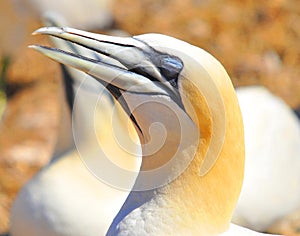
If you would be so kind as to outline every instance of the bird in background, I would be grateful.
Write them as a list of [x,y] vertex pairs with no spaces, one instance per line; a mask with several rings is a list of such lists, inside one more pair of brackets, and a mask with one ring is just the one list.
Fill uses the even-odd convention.
[[245,133],[245,172],[244,181],[240,197],[234,214],[233,221],[238,224],[259,231],[265,231],[277,220],[281,219],[288,214],[300,208],[300,123],[295,114],[282,99],[272,94],[265,88],[261,86],[250,86],[248,87],[241,87],[236,90],[243,118]]
[[[44,46],[31,46],[35,49],[56,61],[76,68],[88,74],[87,80],[95,80],[104,85],[113,96],[118,99],[118,103],[129,117],[138,135],[142,150],[142,163],[130,193],[122,204],[113,201],[103,202],[100,196],[98,205],[119,209],[111,224],[104,223],[108,229],[104,235],[264,235],[230,223],[242,185],[244,164],[244,144],[242,119],[236,95],[230,79],[222,65],[212,56],[201,49],[174,38],[158,34],[148,34],[130,37],[114,37],[90,33],[70,28],[47,27],[39,29],[34,33],[49,35],[69,41],[87,48],[101,57],[96,57]],[[158,150],[156,140],[160,140],[164,134],[164,141]],[[105,217],[100,215],[99,221]],[[115,156],[118,160],[123,157]]]
[[[141,163],[141,158],[136,157],[141,154],[140,146],[133,126],[128,121],[128,117],[108,92],[104,90],[104,86],[80,71],[62,66],[64,86],[61,90],[61,114],[59,134],[55,152],[50,163],[46,166],[23,187],[16,198],[11,211],[10,228],[11,235],[37,235],[104,235],[108,229],[123,202],[125,201],[129,193],[126,188],[132,188]],[[123,190],[111,186],[96,177],[96,171],[92,172],[94,166],[103,166],[104,155],[110,157],[110,161],[132,171],[131,175],[123,179]],[[96,60],[100,59],[99,55],[63,40],[53,39],[54,45],[76,53],[87,54]],[[56,14],[48,14],[46,18],[46,25],[56,26],[68,24]],[[85,166],[92,161],[89,167]],[[131,139],[127,138],[130,133]]]
[[43,18],[45,14],[50,12],[54,12],[58,15],[62,16],[74,27],[90,30],[110,28],[113,24],[113,15],[111,9],[113,4],[113,0],[87,0],[83,1],[77,0],[60,0],[59,2],[55,1],[47,0],[17,0],[13,1],[14,7],[18,9],[24,13],[25,11]]

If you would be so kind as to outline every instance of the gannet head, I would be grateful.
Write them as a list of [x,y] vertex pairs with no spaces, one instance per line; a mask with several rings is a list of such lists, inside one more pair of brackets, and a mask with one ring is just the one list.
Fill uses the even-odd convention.
[[[190,157],[182,164],[186,165],[183,171],[176,171],[177,165],[183,158],[176,159],[175,164],[164,173],[172,174],[176,173],[171,184],[164,187],[162,191],[168,193],[169,205],[178,203],[179,195],[186,200],[185,210],[189,209],[193,211],[197,202],[197,213],[193,213],[189,221],[198,220],[200,228],[207,228],[203,232],[222,232],[228,225],[241,188],[243,172],[244,152],[242,120],[233,87],[226,72],[220,63],[208,53],[201,49],[174,38],[158,34],[148,34],[123,38],[95,34],[69,28],[46,27],[38,30],[34,33],[50,35],[73,42],[106,56],[104,59],[95,60],[84,55],[75,54],[58,49],[41,46],[31,46],[36,50],[59,62],[76,68],[92,76],[106,87],[120,102],[123,108],[130,116],[141,139],[146,144],[151,141],[155,141],[148,130],[151,124],[156,121],[157,117],[161,118],[160,122],[166,125],[167,135],[165,141],[166,147],[151,153],[154,159],[143,158],[142,169],[146,173],[144,178],[138,178],[137,182],[151,182],[147,176],[147,171],[160,167],[165,167],[170,158],[165,156],[171,149],[171,154],[175,156],[171,147],[183,146],[179,153],[180,157]],[[179,186],[189,186],[185,192],[178,192]],[[179,119],[179,127],[173,120],[174,116]],[[182,209],[174,207],[179,215]],[[144,152],[148,148],[145,144]],[[181,134],[179,140],[177,133]],[[164,159],[162,163],[158,158]],[[162,184],[156,187],[163,186],[166,182]]]

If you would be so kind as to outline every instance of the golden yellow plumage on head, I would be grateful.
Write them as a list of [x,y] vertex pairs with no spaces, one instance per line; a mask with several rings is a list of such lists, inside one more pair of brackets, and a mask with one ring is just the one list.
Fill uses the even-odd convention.
[[[188,189],[182,193],[188,195],[188,191],[195,191],[192,201],[190,196],[183,197],[183,199],[189,199],[191,210],[195,205],[196,201],[199,205],[198,213],[192,215],[197,218],[199,228],[210,230],[215,233],[224,231],[229,223],[242,185],[244,162],[244,147],[243,126],[240,111],[234,89],[226,72],[219,62],[207,53],[197,48],[191,46],[184,49],[182,55],[178,56],[185,62],[186,68],[183,69],[179,84],[182,96],[188,100],[192,105],[198,117],[191,117],[198,126],[200,131],[200,143],[196,155],[188,169],[178,178],[181,183],[186,176],[186,186],[193,181],[192,189]],[[206,158],[211,159],[206,162],[208,165],[203,167]],[[200,172],[199,170],[203,170],[204,175]],[[209,233],[204,230],[203,233]]]

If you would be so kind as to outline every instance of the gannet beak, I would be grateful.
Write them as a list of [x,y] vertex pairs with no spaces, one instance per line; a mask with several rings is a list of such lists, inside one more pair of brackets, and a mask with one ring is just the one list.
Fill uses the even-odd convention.
[[44,54],[55,61],[74,67],[90,75],[103,84],[110,86],[110,91],[119,97],[123,91],[140,94],[144,94],[163,95],[168,96],[178,104],[182,109],[183,107],[177,85],[178,76],[183,67],[182,61],[177,57],[156,51],[143,41],[135,37],[118,37],[96,34],[70,28],[48,27],[43,27],[32,34],[41,34],[54,36],[80,45],[89,49],[99,54],[99,59],[96,60],[82,55],[76,54],[59,49],[42,46],[29,46]]

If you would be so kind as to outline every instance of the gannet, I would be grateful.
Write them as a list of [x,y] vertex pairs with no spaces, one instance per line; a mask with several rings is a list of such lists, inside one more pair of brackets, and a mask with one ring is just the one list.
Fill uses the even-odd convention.
[[265,231],[277,220],[281,219],[288,214],[300,208],[300,124],[297,117],[294,113],[283,100],[270,93],[267,89],[261,86],[249,86],[247,87],[241,87],[236,90],[243,117],[245,133],[245,172],[244,181],[240,197],[233,217],[234,222],[252,229],[260,231]]
[[78,27],[90,30],[93,29],[100,29],[109,28],[113,23],[113,18],[111,10],[113,4],[113,0],[85,0],[84,2],[79,0],[60,0],[59,2],[55,1],[47,0],[29,0],[24,4],[22,1],[18,0],[14,2],[16,3],[16,7],[20,7],[21,4],[23,8],[28,6],[28,11],[36,13],[42,18],[44,17],[45,13],[51,12],[64,17],[74,27]]
[[[114,98],[106,91],[102,85],[80,71],[69,68],[64,68],[65,89],[61,93],[61,125],[55,152],[50,163],[45,167],[22,188],[12,207],[10,223],[10,232],[12,236],[26,235],[35,236],[59,236],[73,235],[79,236],[104,235],[129,194],[128,189],[132,187],[140,167],[141,161],[137,156],[141,156],[141,148],[138,144],[138,138],[132,125],[128,121],[127,114],[113,102]],[[84,160],[89,163],[90,158],[95,166],[104,164],[101,160],[102,156],[112,156],[111,160],[124,168],[132,170],[132,175],[124,178],[122,188],[116,188],[109,185],[103,180],[99,180],[92,171],[93,167],[85,164]],[[63,48],[71,50],[75,53],[89,53],[90,58],[96,55],[75,45],[60,40],[53,40],[54,44]],[[56,25],[51,16],[47,20],[47,25]],[[131,139],[128,141],[122,137],[131,133]],[[122,147],[118,142],[122,139]],[[121,159],[113,159],[114,155]],[[104,205],[98,204],[105,201]],[[114,113],[114,119],[111,118]]]
[[[81,55],[43,46],[31,46],[33,48],[58,62],[74,67],[86,73],[104,85],[116,98],[129,116],[139,136],[143,154],[141,168],[131,192],[112,223],[105,235],[262,235],[234,225],[229,224],[242,186],[244,163],[244,144],[242,119],[237,99],[229,77],[220,63],[208,53],[201,49],[174,38],[158,34],[148,34],[123,38],[94,34],[70,28],[47,27],[39,29],[35,33],[50,35],[76,43],[115,60],[107,62],[106,59],[96,59]],[[102,172],[97,173],[98,178],[105,178]],[[113,184],[118,187],[118,180]],[[108,204],[102,201],[101,205]],[[116,64],[121,62],[122,66]]]

